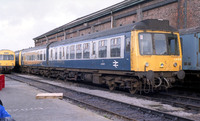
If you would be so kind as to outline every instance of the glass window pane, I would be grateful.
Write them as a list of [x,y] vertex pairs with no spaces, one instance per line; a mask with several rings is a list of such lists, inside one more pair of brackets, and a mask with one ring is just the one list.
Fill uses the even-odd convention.
[[82,57],[82,46],[83,45],[79,44],[77,45],[76,46],[76,59],[81,59]]
[[107,40],[101,40],[103,41],[99,41],[99,50],[98,48],[99,52],[99,58],[103,58],[107,57]]
[[143,33],[139,34],[139,39],[140,53],[142,55],[152,55],[153,53],[152,39],[152,35],[147,33]]
[[83,58],[90,58],[90,43],[84,43],[83,46]]
[[40,60],[42,60],[42,50],[40,53]]
[[44,59],[42,60],[46,60],[46,51],[44,49]]
[[60,46],[59,53],[59,58],[61,61],[62,57],[62,48]]
[[120,57],[121,51],[120,53],[121,49],[121,38],[115,38],[111,39],[111,45],[110,43],[111,52],[110,54],[112,54],[109,56],[114,57]]
[[70,46],[70,59],[75,59],[75,45],[71,45],[73,46]]
[[167,54],[167,49],[166,38],[165,34],[154,34],[155,49],[156,55],[162,55]]
[[57,54],[58,56],[57,52],[57,48],[55,48],[55,60],[57,60]]
[[53,49],[51,49],[51,57],[50,55],[52,61],[53,59]]
[[10,55],[10,60],[14,60],[14,55]]
[[9,55],[3,55],[3,60],[9,60]]
[[62,47],[62,59],[65,59],[65,50],[64,49],[66,48]]
[[126,38],[126,51],[129,52],[130,52],[130,38]]
[[67,45],[66,50],[66,59],[69,59],[69,47]]
[[169,33],[168,35],[167,39],[168,38],[169,52],[170,55],[179,55],[179,46],[177,38],[177,36],[172,34],[170,35]]

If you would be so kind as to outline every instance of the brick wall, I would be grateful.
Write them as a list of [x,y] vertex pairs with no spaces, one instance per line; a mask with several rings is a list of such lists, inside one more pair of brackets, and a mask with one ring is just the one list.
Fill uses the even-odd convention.
[[[178,29],[195,27],[196,26],[200,26],[200,0],[177,0],[177,2],[175,2],[165,5],[157,7],[152,8],[154,9],[145,10],[147,7],[157,5],[161,3],[166,2],[166,0],[151,0],[151,1],[140,4],[117,12],[89,22],[87,23],[83,23],[79,25],[61,32],[47,37],[51,39],[49,39],[49,42],[65,40],[64,35],[65,31],[66,33],[66,39],[93,33],[93,32],[97,32],[112,28],[111,27],[111,24],[113,24],[113,27],[116,27],[125,25],[130,24],[139,20],[144,19],[166,19],[170,21],[170,25]],[[35,44],[35,46],[40,46],[38,45],[46,44],[47,43],[42,40],[46,40],[46,38],[44,37],[38,40]],[[122,17],[121,16],[128,14],[126,13],[131,13],[135,12],[135,14],[133,14]],[[113,23],[111,23],[111,17],[112,15],[114,19]],[[140,10],[144,10],[141,13],[137,12]],[[59,36],[59,35],[63,35],[64,36]]]
[[193,27],[200,26],[200,0],[187,0],[187,28],[191,28]]

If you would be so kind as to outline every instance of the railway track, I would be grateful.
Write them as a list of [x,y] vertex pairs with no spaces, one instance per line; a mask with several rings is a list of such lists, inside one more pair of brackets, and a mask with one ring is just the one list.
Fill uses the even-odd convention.
[[183,108],[189,110],[200,111],[200,98],[190,96],[180,95],[172,93],[168,93],[164,92],[165,93],[160,93],[155,95],[151,95],[150,99],[151,97],[154,100],[160,101],[167,104],[171,104],[171,105]]
[[162,120],[166,121],[170,120],[183,121],[191,121],[191,119],[181,117],[164,112],[150,109],[131,104],[126,103],[110,99],[94,95],[82,92],[81,92],[66,88],[51,84],[32,79],[19,76],[15,75],[6,75],[6,77],[22,82],[46,91],[49,92],[63,92],[64,96],[64,98],[68,99],[80,104],[105,113],[105,112],[111,115],[119,117],[123,120],[146,120],[153,121]]

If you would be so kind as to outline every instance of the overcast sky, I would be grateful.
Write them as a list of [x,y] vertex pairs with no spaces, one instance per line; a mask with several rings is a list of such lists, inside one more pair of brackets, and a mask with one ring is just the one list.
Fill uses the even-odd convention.
[[124,0],[0,0],[0,49],[9,49],[15,51],[35,46],[34,45],[33,37],[34,38],[60,26],[72,21],[80,17],[84,16],[102,9],[120,2]]

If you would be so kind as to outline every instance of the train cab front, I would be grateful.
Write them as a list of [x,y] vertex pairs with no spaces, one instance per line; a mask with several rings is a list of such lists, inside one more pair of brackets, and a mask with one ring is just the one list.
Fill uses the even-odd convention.
[[15,57],[14,52],[7,50],[2,50],[4,51],[0,53],[0,73],[11,73],[11,72],[15,65]]
[[134,30],[136,31],[132,31],[132,38],[133,40],[131,46],[131,70],[136,72],[139,78],[142,83],[141,87],[143,91],[147,92],[162,89],[166,89],[171,87],[174,82],[178,80],[182,80],[185,76],[184,70],[183,72],[182,69],[182,56],[181,45],[178,32],[171,31],[145,30]]

